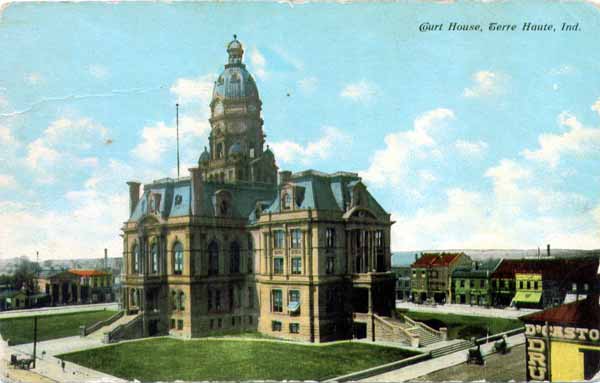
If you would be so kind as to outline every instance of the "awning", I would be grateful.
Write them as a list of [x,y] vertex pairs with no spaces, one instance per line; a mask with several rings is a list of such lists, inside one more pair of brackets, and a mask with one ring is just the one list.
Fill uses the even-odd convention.
[[290,312],[294,312],[298,311],[300,307],[300,303],[295,301],[288,303],[288,309]]
[[522,303],[539,303],[542,293],[540,292],[524,292],[520,291],[522,292],[517,292],[514,298],[513,297],[513,302]]
[[587,295],[583,294],[576,294],[568,293],[565,298],[565,299],[563,303],[569,303],[574,302],[578,300],[583,300],[587,298]]

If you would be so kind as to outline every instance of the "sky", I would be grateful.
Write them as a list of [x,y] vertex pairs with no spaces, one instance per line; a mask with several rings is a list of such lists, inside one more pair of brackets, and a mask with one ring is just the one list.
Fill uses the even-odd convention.
[[[550,243],[555,248],[600,249],[600,48],[600,8],[585,2],[464,2],[426,3],[417,1],[381,4],[192,3],[20,3],[0,9],[0,258],[40,254],[40,259],[101,257],[106,247],[111,257],[122,255],[121,225],[128,219],[128,180],[147,182],[176,174],[175,103],[180,103],[181,168],[185,176],[207,144],[209,107],[213,83],[227,61],[226,45],[236,33],[245,50],[244,61],[255,78],[263,104],[264,128],[281,170],[353,171],[358,173],[384,208],[392,214],[392,250],[471,248],[535,248]],[[482,24],[483,32],[419,31],[419,24]],[[553,24],[558,31],[520,32],[522,23]],[[486,31],[491,22],[517,24],[517,32]],[[579,24],[579,31],[560,32],[562,23]]]

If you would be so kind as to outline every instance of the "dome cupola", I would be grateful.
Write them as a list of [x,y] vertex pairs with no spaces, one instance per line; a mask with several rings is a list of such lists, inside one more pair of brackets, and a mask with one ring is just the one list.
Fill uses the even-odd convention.
[[[244,52],[242,44],[237,40],[237,36],[234,34],[234,40],[227,45],[227,51],[229,55],[229,59],[222,73],[218,76],[214,86],[211,105],[218,104],[218,101],[234,101],[239,102],[248,101],[249,105],[253,105],[256,110],[260,104],[257,87],[255,81],[242,62],[243,52]],[[221,106],[217,105],[213,112],[213,116],[222,114],[222,110]]]
[[242,45],[237,39],[237,35],[234,34],[234,40],[229,43],[227,47],[227,51],[229,55],[229,64],[240,64],[242,60],[243,53],[244,53]]

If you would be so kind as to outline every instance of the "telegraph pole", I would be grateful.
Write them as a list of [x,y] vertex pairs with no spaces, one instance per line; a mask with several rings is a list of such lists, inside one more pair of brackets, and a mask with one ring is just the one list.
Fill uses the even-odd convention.
[[33,353],[33,367],[35,370],[36,366],[36,361],[37,341],[37,332],[38,316],[34,316],[34,330]]

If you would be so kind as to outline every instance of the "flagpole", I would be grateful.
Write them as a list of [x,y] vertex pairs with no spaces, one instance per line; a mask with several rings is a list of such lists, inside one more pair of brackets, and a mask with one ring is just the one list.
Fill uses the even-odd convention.
[[176,103],[176,125],[177,145],[177,176],[178,180],[180,176],[180,163],[179,144],[179,105],[180,104]]

